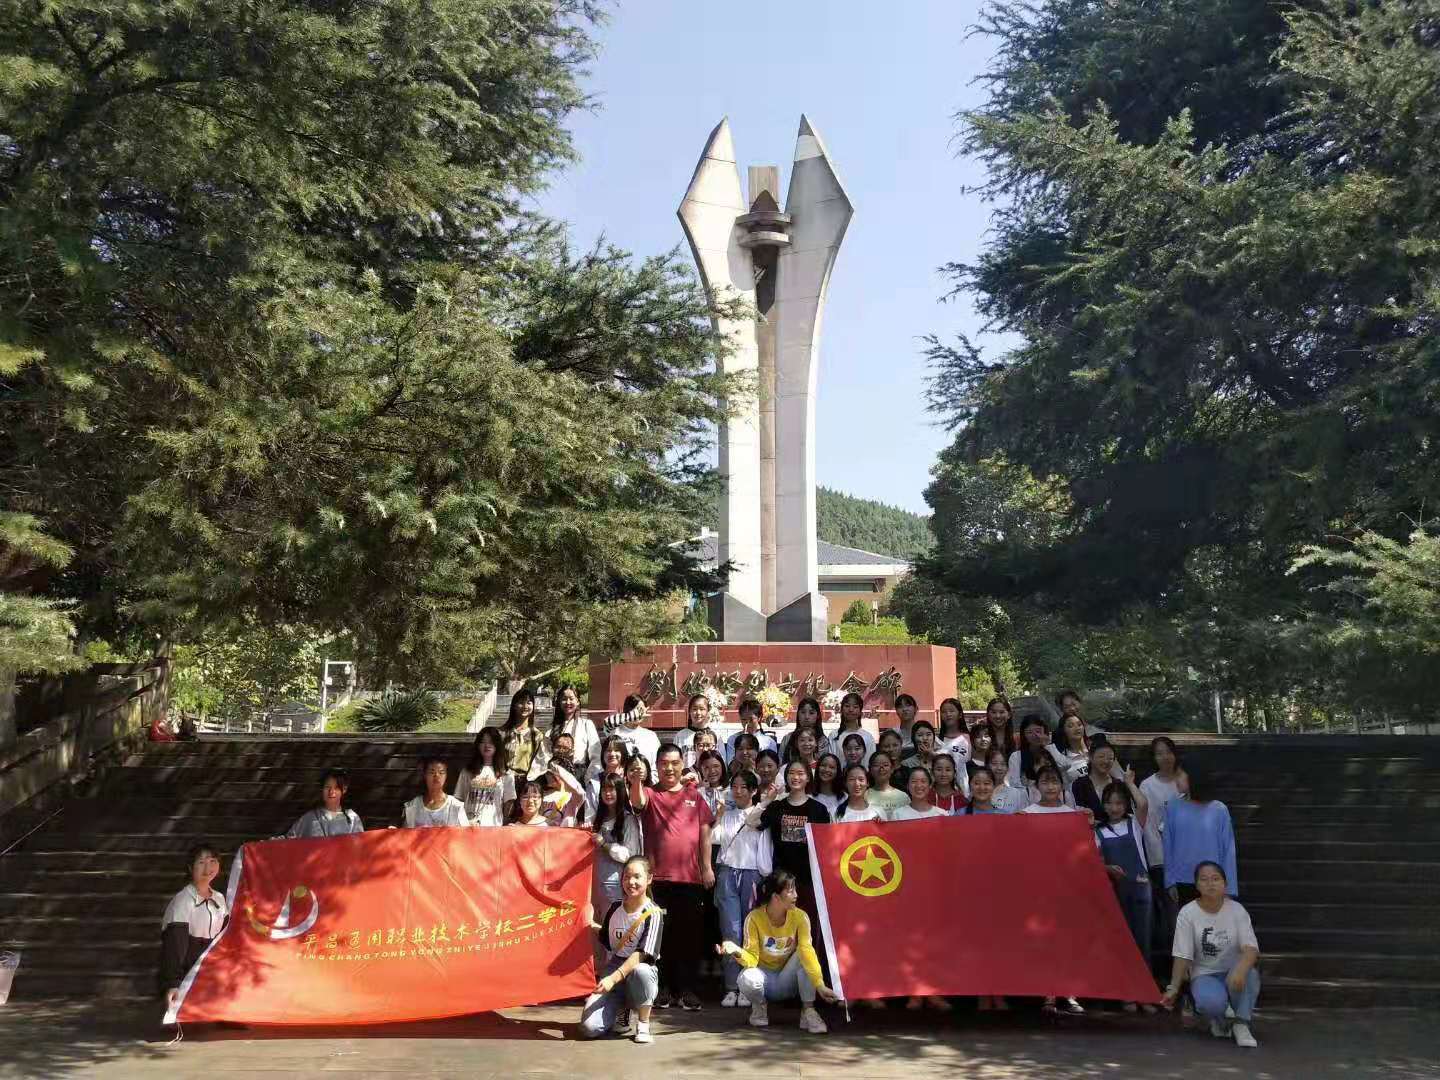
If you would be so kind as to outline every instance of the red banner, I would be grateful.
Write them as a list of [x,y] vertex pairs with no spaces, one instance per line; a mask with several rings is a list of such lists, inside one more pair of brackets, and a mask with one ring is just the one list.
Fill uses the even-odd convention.
[[230,879],[231,921],[180,986],[181,999],[169,1018],[185,1022],[229,1021],[260,1024],[355,1024],[440,1018],[583,995],[593,987],[595,978],[588,925],[593,844],[588,833],[566,829],[509,827],[382,830],[328,839],[268,841],[243,845]]
[[818,907],[836,993],[849,999],[920,995],[1066,996],[1159,1003],[1157,986],[1131,936],[1084,817],[1078,814],[961,816],[907,821],[807,826]]

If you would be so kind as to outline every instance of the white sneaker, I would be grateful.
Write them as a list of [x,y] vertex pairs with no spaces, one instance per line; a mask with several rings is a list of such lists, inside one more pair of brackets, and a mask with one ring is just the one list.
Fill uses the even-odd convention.
[[640,1044],[648,1044],[653,1042],[653,1037],[651,1034],[648,1022],[642,1022],[637,1024],[635,1033],[633,1037],[634,1042]]
[[722,1008],[733,1008],[741,1006],[743,1002],[737,991],[727,991],[720,1004]]
[[752,1004],[749,1020],[749,1025],[757,1027],[765,1027],[769,1025],[768,1014],[768,1004],[764,1001]]
[[1085,1013],[1084,1007],[1073,997],[1063,998],[1061,1005],[1061,1010],[1070,1015],[1081,1015]]
[[1232,1026],[1232,1032],[1235,1043],[1238,1047],[1249,1048],[1258,1048],[1258,1043],[1246,1022],[1237,1019]]
[[1231,1037],[1231,1027],[1226,1021],[1219,1019],[1214,1019],[1210,1021],[1210,1033],[1213,1037],[1220,1038],[1227,1038]]
[[809,1007],[802,1008],[798,1026],[803,1031],[814,1034],[825,1034],[828,1030],[826,1023],[816,1010]]

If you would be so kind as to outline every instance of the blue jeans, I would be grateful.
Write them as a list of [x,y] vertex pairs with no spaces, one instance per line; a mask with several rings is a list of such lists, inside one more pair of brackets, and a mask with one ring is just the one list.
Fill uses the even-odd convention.
[[[716,868],[715,902],[719,912],[721,939],[743,945],[743,922],[755,904],[756,894],[761,877],[758,871],[737,869],[721,865]],[[728,955],[724,960],[724,983],[727,990],[737,990],[740,964]]]
[[[581,1033],[584,1038],[590,1039],[602,1037],[610,1031],[623,1007],[636,1008],[652,1005],[658,993],[659,977],[655,966],[641,962],[621,984],[605,994],[592,994],[585,1000],[581,1020]],[[618,969],[624,961],[620,958],[611,956],[597,978],[602,978]]]
[[1218,973],[1201,975],[1191,979],[1191,992],[1198,1013],[1210,1020],[1223,1020],[1227,1003],[1232,1008],[1237,1019],[1248,1024],[1252,1018],[1254,1006],[1260,989],[1260,978],[1257,970],[1253,966],[1247,974],[1244,988],[1238,993],[1232,992],[1226,984],[1227,975]]
[[813,1005],[816,998],[816,986],[800,965],[799,951],[792,954],[782,969],[777,972],[758,967],[747,968],[740,976],[739,989],[746,1002],[752,1005],[773,1001],[788,1001],[798,997],[805,1006]]

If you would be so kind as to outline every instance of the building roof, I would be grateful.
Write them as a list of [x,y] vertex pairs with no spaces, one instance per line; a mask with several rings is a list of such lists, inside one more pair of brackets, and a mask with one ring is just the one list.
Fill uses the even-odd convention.
[[[850,573],[861,567],[874,567],[877,577],[892,572],[897,568],[909,568],[909,560],[901,557],[866,551],[861,549],[835,544],[822,540],[817,540],[817,561],[823,573],[827,567],[844,567]],[[718,564],[719,540],[718,535],[707,529],[697,538],[700,561],[705,565],[713,567]]]

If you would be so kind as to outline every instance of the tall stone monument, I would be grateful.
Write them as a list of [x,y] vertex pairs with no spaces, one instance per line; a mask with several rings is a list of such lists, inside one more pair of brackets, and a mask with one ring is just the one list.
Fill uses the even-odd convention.
[[719,465],[725,485],[719,527],[719,559],[734,565],[726,590],[710,600],[710,622],[722,641],[823,642],[827,625],[825,602],[819,592],[816,541],[815,466],[815,402],[822,312],[830,275],[853,209],[818,134],[802,115],[784,210],[780,207],[778,166],[751,166],[748,171],[748,200],[742,189],[728,118],[712,131],[678,212],[707,292],[716,299],[742,299],[754,316],[718,326],[733,344],[723,370],[752,377],[755,392],[729,402],[728,421],[721,427]]

